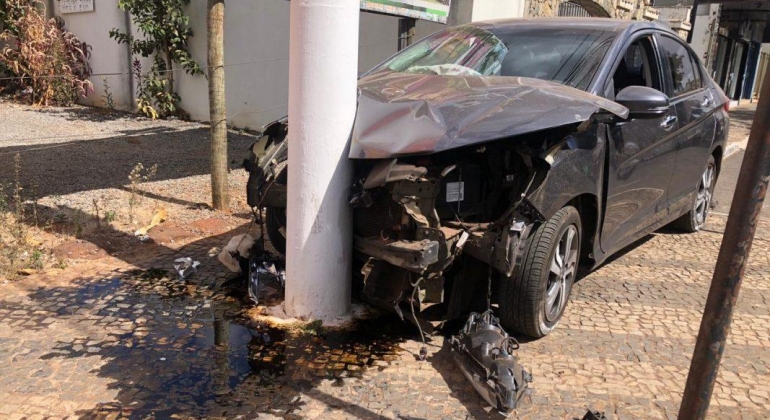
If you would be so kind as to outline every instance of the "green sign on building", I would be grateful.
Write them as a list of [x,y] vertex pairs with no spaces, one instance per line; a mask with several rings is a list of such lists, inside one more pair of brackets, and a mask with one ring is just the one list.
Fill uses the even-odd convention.
[[361,8],[362,10],[426,20],[445,23],[449,14],[450,0],[361,0]]

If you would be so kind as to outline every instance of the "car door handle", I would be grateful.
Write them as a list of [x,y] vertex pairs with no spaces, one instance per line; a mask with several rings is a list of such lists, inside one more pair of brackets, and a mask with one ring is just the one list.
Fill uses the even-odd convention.
[[711,106],[712,102],[712,100],[708,97],[704,99],[701,104],[701,107],[704,108]]
[[668,116],[667,116],[661,124],[661,127],[668,131],[670,129],[676,124],[677,120],[677,116],[672,115]]

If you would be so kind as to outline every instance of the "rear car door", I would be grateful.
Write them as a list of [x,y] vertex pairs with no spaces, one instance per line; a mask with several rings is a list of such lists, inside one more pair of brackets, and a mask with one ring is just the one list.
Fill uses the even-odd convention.
[[[673,171],[676,151],[674,136],[678,128],[676,110],[672,105],[667,113],[660,117],[651,119],[630,119],[609,125],[607,185],[606,206],[601,235],[601,247],[606,252],[613,252],[633,240],[639,232],[665,217],[668,207],[668,198],[666,194]],[[628,43],[624,53],[616,59],[612,76],[605,87],[605,96],[614,100],[616,94],[626,87],[634,85],[645,86],[665,92],[665,85],[659,56],[655,47],[655,38],[651,32],[638,36]]]
[[679,126],[675,136],[677,146],[676,161],[668,192],[672,212],[678,212],[682,207],[690,205],[709,156],[717,122],[711,117],[717,108],[718,98],[713,98],[710,89],[706,88],[700,65],[690,48],[672,34],[658,34],[658,44],[670,93],[671,103],[676,109]]

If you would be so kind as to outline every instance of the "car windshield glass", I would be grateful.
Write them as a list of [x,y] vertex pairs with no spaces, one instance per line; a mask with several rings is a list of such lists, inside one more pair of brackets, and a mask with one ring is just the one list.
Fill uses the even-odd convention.
[[444,75],[459,75],[486,76],[499,73],[502,60],[508,51],[504,44],[491,32],[471,26],[459,26],[435,33],[398,54],[380,66],[377,70],[386,69],[399,72],[416,73],[430,73]]
[[441,31],[426,38],[388,60],[375,70],[388,70],[411,73],[430,73],[442,75],[485,76],[512,76],[529,77],[553,81],[584,90],[589,86],[612,41],[611,33],[599,30],[580,28],[575,29],[563,28],[524,28],[495,31],[489,31],[470,25],[465,25]]

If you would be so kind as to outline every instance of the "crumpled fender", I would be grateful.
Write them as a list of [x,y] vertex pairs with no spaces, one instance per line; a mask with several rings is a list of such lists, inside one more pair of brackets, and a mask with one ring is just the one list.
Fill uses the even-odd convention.
[[373,159],[433,153],[561,126],[584,122],[601,109],[622,118],[628,117],[628,109],[617,103],[558,83],[523,77],[493,77],[445,76],[388,72],[378,72],[359,79],[359,100],[349,156],[354,159]]

